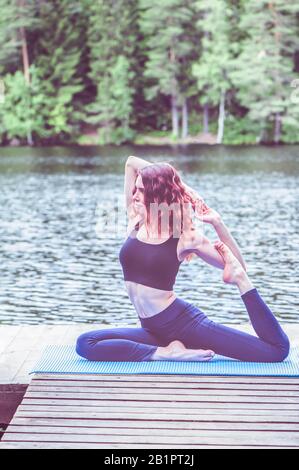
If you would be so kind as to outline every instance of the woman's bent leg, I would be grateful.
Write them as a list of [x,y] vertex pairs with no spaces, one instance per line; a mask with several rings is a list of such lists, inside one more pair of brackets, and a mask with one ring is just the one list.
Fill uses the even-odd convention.
[[254,328],[259,337],[254,336],[246,333],[214,322],[210,320],[198,309],[199,313],[183,330],[179,338],[187,348],[195,348],[212,349],[216,353],[229,357],[245,361],[268,362],[282,362],[288,355],[290,346],[288,338],[281,328],[278,322],[255,288],[242,295],[241,297],[245,305]]
[[148,361],[156,350],[158,346],[165,346],[154,335],[148,332],[143,328],[116,328],[112,329],[107,329],[91,331],[83,334],[77,339],[76,352],[81,356],[89,360],[96,361]]
[[282,349],[289,349],[289,341],[287,336],[272,312],[260,295],[256,288],[253,289],[240,296],[242,299],[246,308],[253,327],[259,338],[270,344],[272,344]]

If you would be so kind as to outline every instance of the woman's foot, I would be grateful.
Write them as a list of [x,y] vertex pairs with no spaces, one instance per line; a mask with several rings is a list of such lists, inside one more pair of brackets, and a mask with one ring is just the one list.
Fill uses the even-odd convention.
[[211,350],[195,349],[187,349],[182,342],[178,340],[174,340],[166,347],[158,347],[151,359],[154,360],[163,360],[186,361],[210,361],[213,357],[215,353]]
[[241,264],[238,260],[234,255],[227,245],[220,241],[217,241],[213,244],[222,257],[225,264],[223,274],[223,281],[226,283],[233,284],[237,285],[240,291],[241,295],[254,287],[249,279],[247,274]]
[[246,274],[241,264],[228,247],[221,241],[217,241],[213,244],[222,257],[225,263],[223,274],[223,282],[233,284],[238,284],[239,278]]

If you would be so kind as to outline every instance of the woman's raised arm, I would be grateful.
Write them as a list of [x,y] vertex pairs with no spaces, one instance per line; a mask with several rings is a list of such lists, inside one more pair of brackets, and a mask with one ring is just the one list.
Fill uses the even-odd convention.
[[129,156],[126,162],[125,167],[125,176],[124,189],[126,204],[126,208],[128,212],[133,201],[133,192],[137,175],[138,170],[150,165],[150,162],[134,156]]
[[222,220],[221,217],[214,225],[215,230],[217,233],[220,239],[223,243],[229,247],[232,252],[236,257],[239,261],[246,272],[246,265],[236,241],[230,232],[228,228]]
[[200,201],[198,208],[197,215],[204,223],[208,223],[212,225],[221,241],[230,248],[230,249],[239,261],[246,272],[246,265],[236,241],[223,221],[219,213],[213,209],[207,206],[204,201]]

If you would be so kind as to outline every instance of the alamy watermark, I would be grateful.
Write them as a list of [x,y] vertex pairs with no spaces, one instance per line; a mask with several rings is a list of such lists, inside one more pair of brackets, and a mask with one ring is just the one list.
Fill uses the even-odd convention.
[[[150,203],[150,224],[155,230],[154,237],[158,238],[158,226],[159,214],[161,219],[161,233],[167,233],[171,219],[170,218],[171,212],[174,214],[172,227],[170,227],[174,238],[179,238],[181,234],[181,229],[186,230],[190,224],[190,218],[198,230],[197,234],[203,234],[203,230],[204,224],[199,210],[194,218],[194,212],[190,203],[182,203],[176,202],[169,205],[165,202],[160,204],[156,203]],[[96,234],[99,239],[118,239],[126,237],[127,231],[128,219],[124,195],[115,196],[113,200],[98,203],[96,209],[96,223],[95,228]]]

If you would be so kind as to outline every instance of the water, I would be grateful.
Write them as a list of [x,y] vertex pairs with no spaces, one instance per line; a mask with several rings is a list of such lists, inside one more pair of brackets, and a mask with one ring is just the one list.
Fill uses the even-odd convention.
[[[184,181],[198,191],[210,205],[218,211],[238,242],[248,267],[248,274],[279,319],[285,322],[298,322],[299,271],[298,266],[298,208],[299,146],[265,147],[215,147],[205,146],[137,148],[125,147],[77,148],[0,149],[0,204],[1,208],[0,243],[1,278],[0,299],[0,324],[51,324],[84,322],[119,326],[124,324],[135,325],[137,316],[125,290],[118,254],[126,233],[110,238],[99,238],[96,231],[97,208],[109,204],[113,206],[123,191],[125,161],[128,155],[136,155],[151,161],[169,161],[179,170]],[[213,320],[231,324],[247,322],[248,317],[236,287],[224,284],[220,271],[197,258],[189,264],[182,264],[174,290],[177,295],[197,305]],[[211,228],[206,225],[206,234],[212,241],[218,238]]]

